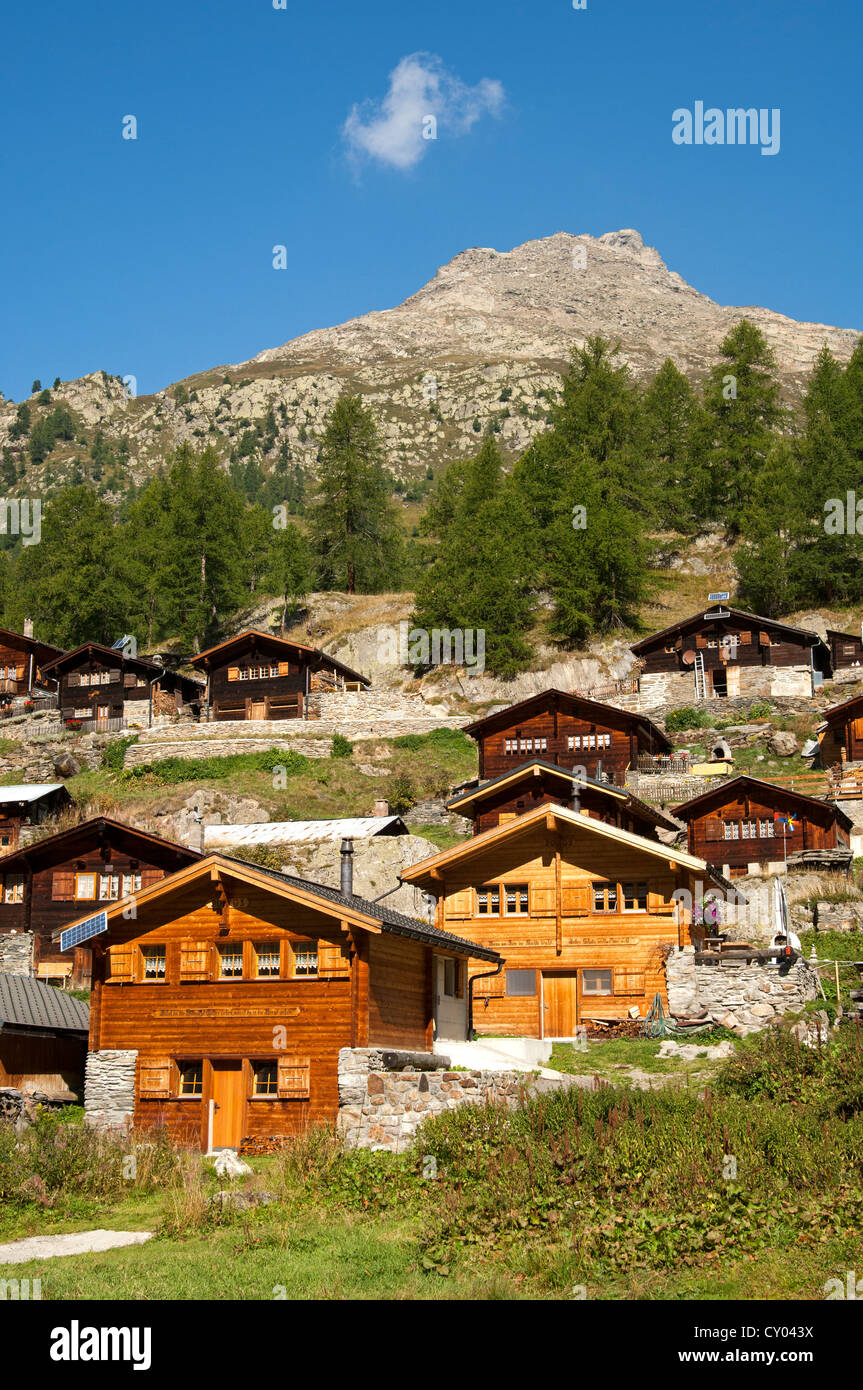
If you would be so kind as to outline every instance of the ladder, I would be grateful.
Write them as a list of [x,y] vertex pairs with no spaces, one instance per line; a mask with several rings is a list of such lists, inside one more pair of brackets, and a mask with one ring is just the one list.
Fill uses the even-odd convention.
[[707,694],[706,689],[706,677],[703,653],[697,650],[695,654],[694,666],[695,696],[696,700],[701,700],[706,699]]

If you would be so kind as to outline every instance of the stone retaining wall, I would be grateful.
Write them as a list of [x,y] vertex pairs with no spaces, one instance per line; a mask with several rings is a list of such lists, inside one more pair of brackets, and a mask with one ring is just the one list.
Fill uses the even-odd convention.
[[30,931],[0,934],[0,974],[28,977],[33,975],[34,935]]
[[762,1028],[773,1019],[789,1011],[799,1011],[818,994],[817,975],[801,957],[791,966],[730,964],[720,965],[696,964],[694,948],[689,947],[681,951],[673,950],[666,961],[666,979],[669,1009],[672,1014],[690,1014],[705,1008],[712,1019],[726,1027],[744,1032]]
[[125,1128],[131,1123],[134,1111],[137,1050],[103,1050],[96,1052],[88,1052],[85,1071],[85,1123],[101,1129]]
[[484,1070],[456,1071],[448,1070],[448,1059],[432,1054],[413,1054],[392,1052],[379,1048],[343,1048],[339,1054],[339,1105],[338,1128],[348,1147],[403,1152],[413,1143],[418,1128],[429,1116],[467,1104],[499,1103],[514,1107],[525,1092],[525,1078],[522,1074]]

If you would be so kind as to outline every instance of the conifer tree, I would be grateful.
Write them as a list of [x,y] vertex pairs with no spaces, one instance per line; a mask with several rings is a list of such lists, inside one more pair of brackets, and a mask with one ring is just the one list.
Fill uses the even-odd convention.
[[775,358],[760,329],[744,318],[728,333],[720,346],[721,361],[712,367],[705,393],[705,405],[711,434],[712,514],[733,532],[738,531],[741,515],[753,498],[758,473],[766,461],[774,440],[774,432],[785,416],[780,401]]

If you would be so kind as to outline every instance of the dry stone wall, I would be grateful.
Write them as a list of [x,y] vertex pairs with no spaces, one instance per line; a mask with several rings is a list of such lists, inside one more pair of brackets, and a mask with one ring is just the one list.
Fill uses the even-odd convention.
[[30,932],[16,932],[0,934],[0,974],[28,977],[33,975],[34,935]]
[[673,951],[666,960],[666,979],[669,1009],[672,1014],[691,1014],[704,1008],[713,1020],[733,1030],[754,1031],[787,1012],[799,1011],[818,994],[817,976],[802,957],[789,966],[731,964],[717,965],[696,964],[694,949],[687,948],[682,951]]
[[85,1070],[85,1122],[95,1128],[104,1129],[124,1128],[131,1124],[134,1111],[137,1050],[103,1050],[88,1053]]

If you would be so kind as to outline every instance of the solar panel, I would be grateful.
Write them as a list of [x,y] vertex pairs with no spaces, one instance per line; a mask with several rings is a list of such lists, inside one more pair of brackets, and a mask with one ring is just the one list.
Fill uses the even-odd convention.
[[65,951],[107,930],[107,915],[106,911],[102,911],[78,924],[61,932],[60,943],[61,950]]

